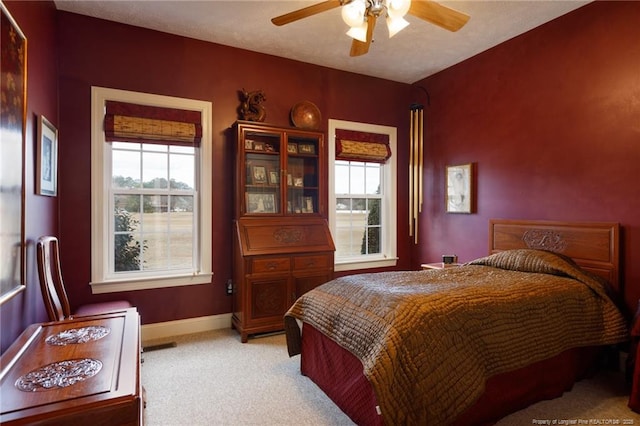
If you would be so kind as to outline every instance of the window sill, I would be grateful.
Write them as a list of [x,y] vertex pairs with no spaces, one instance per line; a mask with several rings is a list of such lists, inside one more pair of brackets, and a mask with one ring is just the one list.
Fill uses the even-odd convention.
[[397,256],[392,258],[383,258],[372,260],[368,260],[364,261],[362,260],[340,261],[336,262],[334,266],[334,271],[347,271],[356,270],[377,268],[388,267],[392,267],[396,266],[397,262]]
[[122,292],[151,289],[193,285],[210,284],[213,273],[204,273],[196,275],[174,276],[163,278],[158,277],[141,279],[116,280],[100,282],[93,282],[90,284],[92,289],[92,294],[100,294],[118,292]]

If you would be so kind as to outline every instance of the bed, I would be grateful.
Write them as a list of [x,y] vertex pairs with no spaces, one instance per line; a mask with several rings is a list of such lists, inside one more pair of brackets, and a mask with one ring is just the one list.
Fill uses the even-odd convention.
[[491,220],[489,228],[489,255],[458,267],[419,271],[401,271],[351,275],[335,279],[301,296],[284,317],[289,356],[301,354],[301,373],[309,377],[356,423],[361,425],[432,424],[478,425],[495,423],[500,418],[540,400],[559,396],[592,370],[602,349],[628,340],[628,327],[616,301],[621,292],[619,261],[619,225],[614,223],[576,223],[537,221]]

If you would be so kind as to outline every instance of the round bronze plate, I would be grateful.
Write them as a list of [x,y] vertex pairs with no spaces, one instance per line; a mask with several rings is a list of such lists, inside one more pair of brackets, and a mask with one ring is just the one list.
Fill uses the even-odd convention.
[[291,120],[295,127],[306,129],[318,129],[321,121],[321,115],[320,111],[316,105],[309,101],[301,101],[292,107],[290,115],[291,115]]

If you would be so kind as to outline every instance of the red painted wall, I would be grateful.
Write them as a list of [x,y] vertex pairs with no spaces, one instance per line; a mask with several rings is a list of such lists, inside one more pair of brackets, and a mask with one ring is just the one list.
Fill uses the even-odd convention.
[[3,1],[27,39],[27,110],[25,160],[25,238],[27,246],[26,269],[26,289],[0,306],[0,352],[4,351],[27,326],[47,319],[40,291],[35,262],[35,241],[40,235],[57,233],[57,198],[35,195],[35,159],[38,116],[43,115],[57,127],[58,124],[57,85],[57,46],[55,42],[56,26],[56,12],[53,2],[25,2]]
[[[623,262],[627,304],[634,309],[640,296],[640,27],[640,2],[606,2],[592,3],[420,82],[431,94],[431,106],[426,109],[427,135],[425,186],[426,196],[420,247],[414,252],[414,265],[420,261],[437,261],[443,253],[457,253],[463,262],[487,253],[488,223],[489,218],[541,219],[571,221],[616,221],[623,226]],[[448,214],[444,211],[445,166],[471,162],[477,164],[477,213],[470,215]]]
[[[60,152],[61,175],[60,180],[60,234],[66,281],[73,304],[126,297],[138,307],[144,324],[231,312],[231,298],[225,294],[225,282],[231,277],[233,146],[226,133],[230,125],[237,119],[238,91],[261,89],[266,93],[267,123],[288,126],[290,108],[300,100],[310,100],[317,104],[322,113],[324,127],[328,118],[375,123],[398,127],[400,140],[406,140],[410,89],[408,85],[338,71],[303,63],[64,12],[60,12],[58,26],[60,69],[59,77],[61,130],[64,134]],[[211,101],[213,105],[213,168],[214,192],[212,196],[214,208],[213,228],[213,284],[131,292],[127,294],[92,295],[89,287],[90,271],[90,86],[99,86]],[[400,268],[410,268],[409,237],[402,237],[399,244]],[[401,149],[397,154],[400,165],[407,163],[406,154]],[[406,180],[399,183],[402,200],[406,196]],[[397,217],[404,217],[408,214],[403,204]],[[398,234],[407,235],[406,227],[403,223]]]
[[[640,72],[640,2],[595,2],[420,82],[430,93],[431,105],[426,107],[425,197],[419,244],[414,246],[407,233],[407,207],[400,201],[398,216],[400,269],[417,268],[421,262],[437,261],[443,253],[457,253],[463,261],[486,254],[489,218],[510,218],[620,222],[623,227],[623,256],[627,303],[633,307],[640,296],[640,196]],[[290,106],[305,98],[318,104],[325,120],[331,118],[398,126],[399,201],[406,199],[408,191],[404,166],[407,162],[408,105],[415,100],[426,103],[420,91],[405,85],[62,12],[56,12],[52,2],[5,2],[27,36],[29,68],[26,167],[27,290],[0,307],[2,351],[28,324],[45,320],[34,261],[34,243],[39,234],[59,234],[66,279],[73,305],[119,297],[124,295],[91,295],[88,284],[90,273],[90,89],[93,85],[213,101],[214,195],[215,214],[213,236],[215,274],[212,285],[132,292],[125,296],[139,306],[144,324],[230,312],[230,299],[225,295],[224,284],[231,275],[232,147],[224,132],[236,118],[238,89],[263,89],[267,95],[267,122],[287,126]],[[34,196],[34,145],[37,114],[43,114],[60,129],[59,194],[57,198]],[[468,216],[444,213],[444,166],[469,162],[477,163],[477,213]]]

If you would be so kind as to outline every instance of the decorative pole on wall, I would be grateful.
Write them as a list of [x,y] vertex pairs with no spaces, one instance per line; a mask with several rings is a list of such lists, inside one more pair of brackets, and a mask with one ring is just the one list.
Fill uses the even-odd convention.
[[[409,235],[414,237],[414,244],[418,244],[419,218],[422,210],[423,200],[424,135],[424,106],[417,102],[410,104],[410,132],[409,165]],[[426,96],[427,104],[430,105],[430,96],[428,92],[424,87],[418,86],[413,86],[423,91]]]
[[409,167],[409,235],[414,237],[414,244],[418,243],[419,214],[422,210],[423,198],[423,136],[424,132],[423,125],[423,105],[413,103],[410,107],[410,134]]

